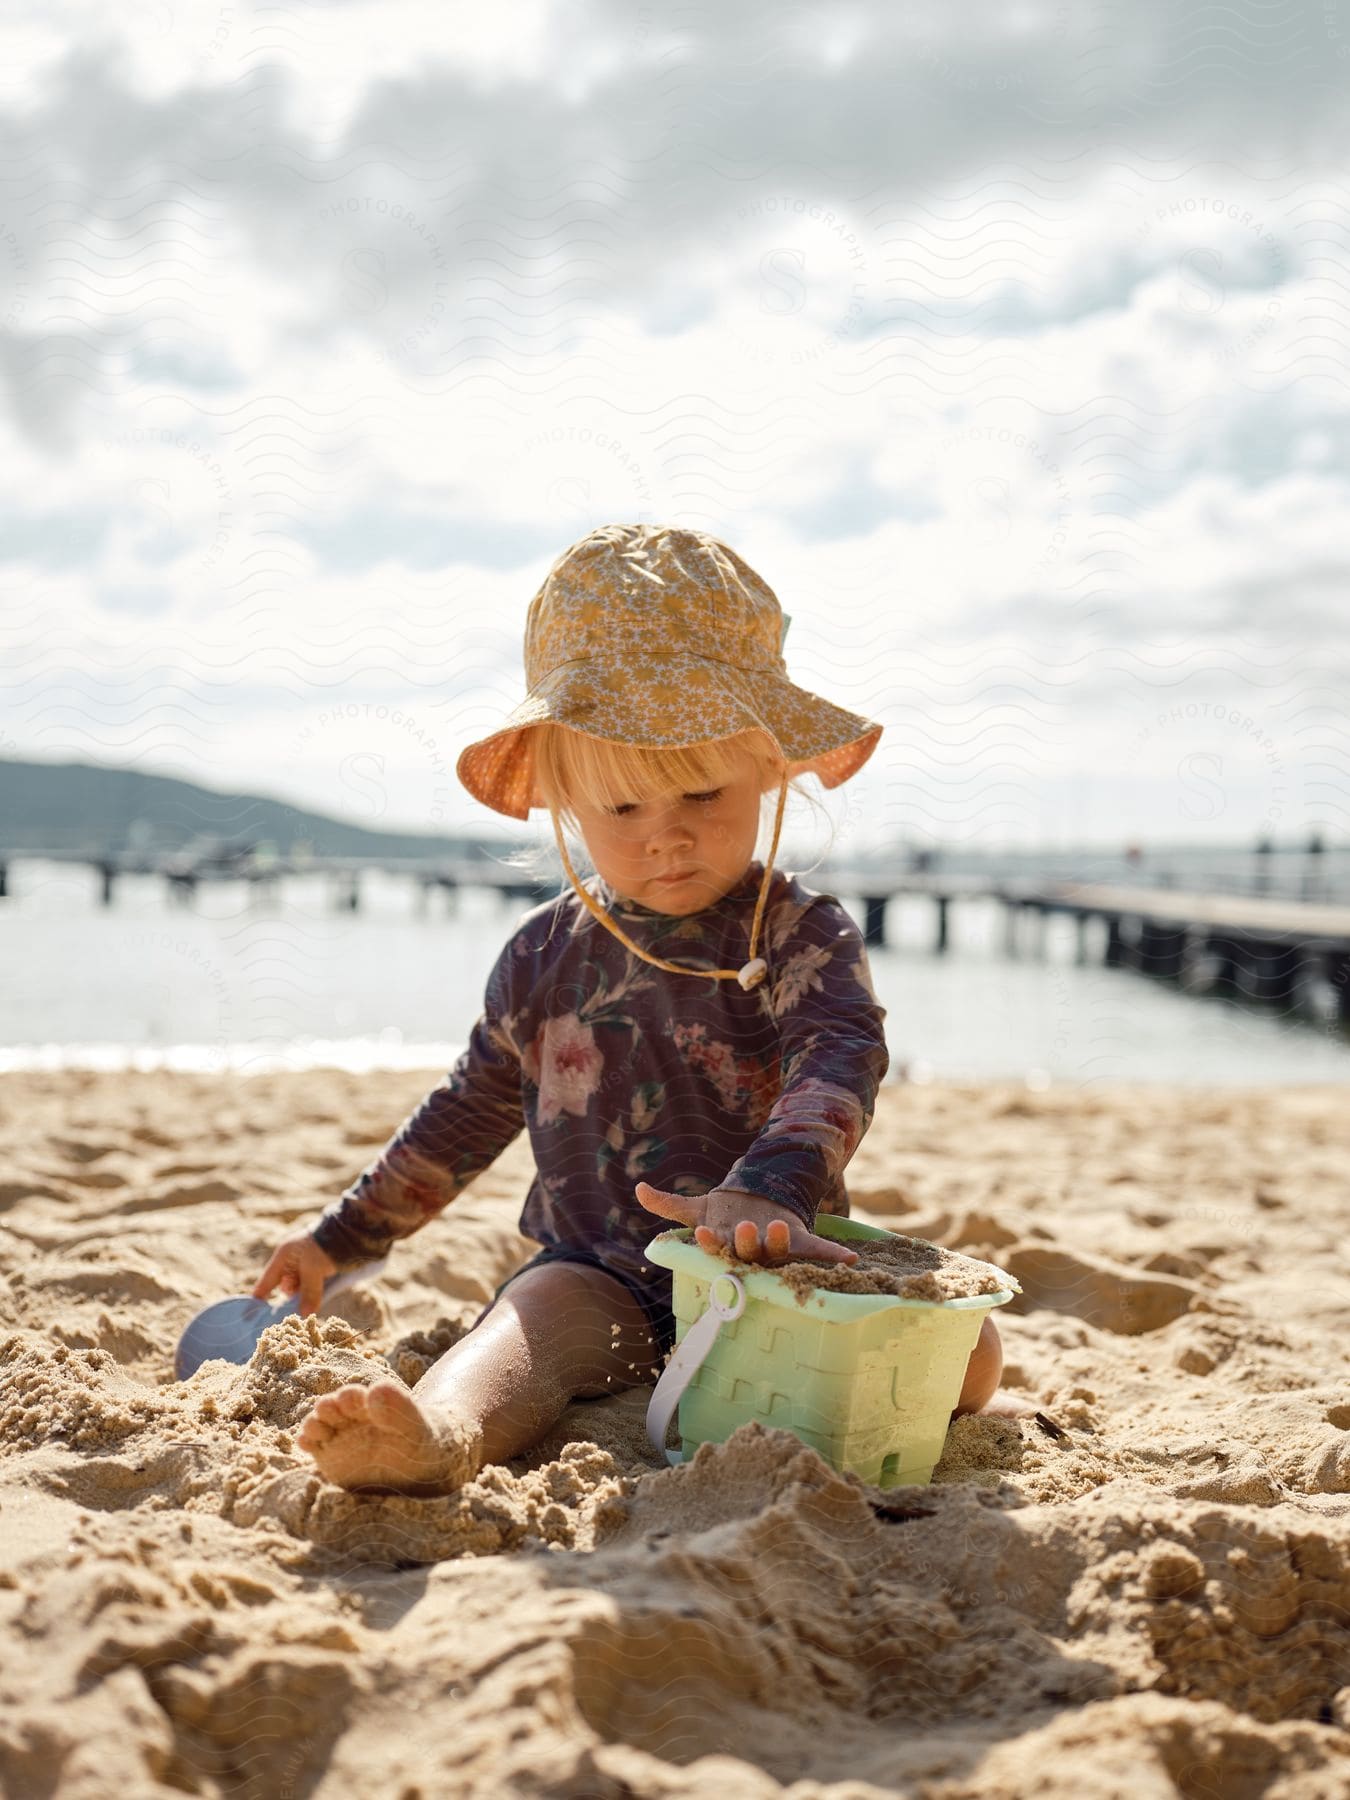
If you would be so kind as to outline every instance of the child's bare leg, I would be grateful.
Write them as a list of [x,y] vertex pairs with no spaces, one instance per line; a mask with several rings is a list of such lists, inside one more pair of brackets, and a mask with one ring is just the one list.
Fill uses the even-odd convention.
[[969,1359],[958,1404],[951,1414],[952,1418],[971,1413],[981,1412],[1002,1416],[1018,1416],[1035,1410],[1030,1403],[1010,1394],[998,1394],[1003,1365],[1001,1339],[992,1317],[986,1315],[982,1323],[980,1335]]
[[598,1397],[655,1378],[658,1353],[645,1312],[620,1280],[586,1265],[554,1262],[530,1268],[513,1281],[475,1326],[428,1370],[412,1392],[391,1379],[365,1387],[349,1385],[317,1400],[297,1438],[330,1480],[347,1487],[389,1489],[422,1495],[451,1491],[487,1465],[508,1459],[538,1440],[574,1398]]

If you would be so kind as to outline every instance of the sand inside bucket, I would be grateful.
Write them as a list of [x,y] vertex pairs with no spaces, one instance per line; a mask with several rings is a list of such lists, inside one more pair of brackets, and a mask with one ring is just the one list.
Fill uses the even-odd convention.
[[[849,1247],[859,1251],[856,1264],[822,1263],[803,1258],[771,1267],[784,1281],[802,1305],[813,1291],[879,1295],[938,1302],[989,1294],[1002,1290],[1020,1291],[1017,1280],[994,1265],[947,1249],[923,1239],[897,1234],[884,1239],[850,1240]],[[760,1267],[733,1257],[726,1259],[738,1268]]]

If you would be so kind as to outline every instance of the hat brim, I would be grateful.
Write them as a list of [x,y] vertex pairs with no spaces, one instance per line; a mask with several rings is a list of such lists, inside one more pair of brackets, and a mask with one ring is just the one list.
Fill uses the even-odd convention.
[[795,685],[785,675],[749,671],[701,657],[678,654],[629,659],[620,677],[587,661],[562,663],[548,673],[499,730],[465,748],[456,762],[457,775],[468,791],[494,811],[525,821],[531,808],[546,804],[535,783],[534,727],[550,722],[601,739],[645,747],[694,745],[762,728],[778,744],[791,776],[814,772],[826,788],[838,787],[861,768],[876,747],[883,727]]

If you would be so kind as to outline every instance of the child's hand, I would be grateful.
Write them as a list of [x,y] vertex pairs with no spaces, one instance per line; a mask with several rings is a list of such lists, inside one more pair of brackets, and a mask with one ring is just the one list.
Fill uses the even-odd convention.
[[795,1216],[762,1197],[733,1188],[718,1188],[703,1196],[690,1196],[661,1191],[644,1182],[636,1184],[635,1194],[645,1208],[693,1229],[697,1246],[712,1253],[730,1247],[743,1262],[783,1263],[799,1256],[826,1262],[852,1263],[858,1260],[857,1252],[808,1230]]
[[290,1234],[278,1245],[252,1292],[253,1298],[266,1299],[279,1284],[287,1298],[298,1291],[300,1297],[299,1314],[303,1317],[314,1313],[320,1304],[325,1279],[337,1272],[338,1266],[315,1242],[306,1230]]

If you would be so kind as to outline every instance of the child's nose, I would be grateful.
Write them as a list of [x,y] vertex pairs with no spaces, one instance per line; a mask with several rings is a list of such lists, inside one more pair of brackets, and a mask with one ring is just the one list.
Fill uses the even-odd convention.
[[654,851],[666,850],[679,845],[686,845],[694,842],[694,835],[687,821],[678,810],[670,809],[656,820],[648,837],[649,847]]

